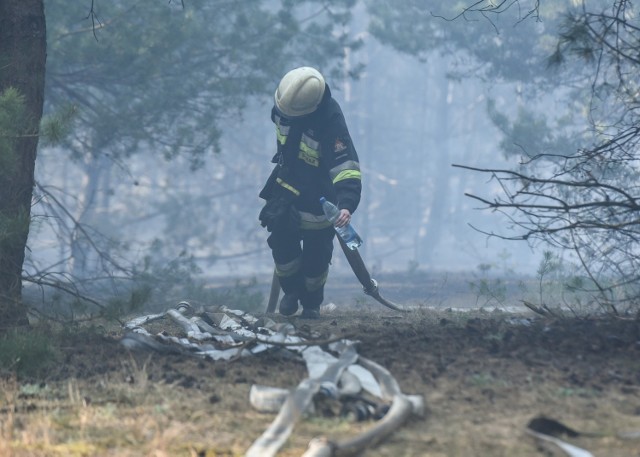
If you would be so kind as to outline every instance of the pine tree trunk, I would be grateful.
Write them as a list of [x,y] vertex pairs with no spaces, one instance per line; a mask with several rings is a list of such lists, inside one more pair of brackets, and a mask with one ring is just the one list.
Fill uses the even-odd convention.
[[38,139],[37,135],[43,109],[46,53],[46,27],[43,0],[0,0],[0,93],[11,87],[17,89],[25,98],[26,120],[14,134],[19,137],[10,143],[8,150],[0,152],[13,156],[15,165],[10,172],[0,170],[0,332],[6,329],[28,324],[26,309],[22,303],[22,284],[21,279],[27,239],[29,231],[30,213],[34,181],[34,171]]

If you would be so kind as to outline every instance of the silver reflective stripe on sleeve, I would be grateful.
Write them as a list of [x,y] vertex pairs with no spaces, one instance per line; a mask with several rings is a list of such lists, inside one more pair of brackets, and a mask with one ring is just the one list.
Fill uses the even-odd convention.
[[360,167],[359,162],[351,160],[345,162],[338,165],[330,170],[330,176],[332,181],[342,172],[348,170],[360,171]]
[[328,269],[320,275],[315,277],[305,277],[305,286],[306,290],[310,291],[314,291],[320,289],[326,282],[328,275]]

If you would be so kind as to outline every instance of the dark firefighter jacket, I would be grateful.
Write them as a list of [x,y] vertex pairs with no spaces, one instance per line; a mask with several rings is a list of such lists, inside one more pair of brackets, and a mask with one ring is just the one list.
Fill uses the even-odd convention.
[[269,200],[275,196],[285,194],[292,198],[301,218],[301,229],[321,229],[331,225],[324,216],[319,200],[322,195],[342,209],[347,209],[353,214],[359,204],[361,191],[361,175],[358,157],[354,147],[340,106],[332,97],[327,85],[323,99],[317,110],[307,116],[293,119],[284,117],[274,105],[271,116],[276,128],[277,142],[277,151],[272,160],[276,165],[260,194],[261,199]]

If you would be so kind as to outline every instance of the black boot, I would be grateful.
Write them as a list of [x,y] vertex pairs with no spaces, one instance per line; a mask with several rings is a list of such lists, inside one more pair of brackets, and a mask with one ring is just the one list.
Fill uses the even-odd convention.
[[303,310],[300,316],[300,318],[305,319],[319,319],[320,317],[320,313],[319,309],[314,307],[312,308],[306,307],[308,308],[303,308]]
[[320,306],[323,301],[324,297],[324,287],[322,286],[312,291],[306,290],[303,292],[300,298],[300,302],[303,308],[303,310],[300,317],[304,319],[318,319],[320,316]]
[[298,309],[298,303],[299,297],[295,294],[285,294],[281,300],[279,306],[279,313],[286,316],[290,316],[296,313]]

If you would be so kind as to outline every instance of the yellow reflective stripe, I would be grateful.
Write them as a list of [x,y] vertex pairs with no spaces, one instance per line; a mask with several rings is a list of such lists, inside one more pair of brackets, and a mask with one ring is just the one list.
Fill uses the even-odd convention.
[[301,142],[300,145],[300,151],[297,157],[310,165],[317,167],[319,166],[319,159],[320,153],[306,144]]
[[319,142],[308,136],[307,134],[303,133],[301,139],[301,144],[303,144],[315,151],[319,150]]
[[361,179],[361,172],[357,170],[344,170],[339,173],[333,180],[334,184],[340,181],[348,179]]
[[[282,145],[284,145],[286,141],[287,137],[287,134],[281,133],[280,126],[276,125],[276,131],[277,141]],[[288,134],[288,130],[287,128],[287,132]]]
[[334,167],[330,171],[330,175],[333,180],[341,171],[348,170],[360,170],[360,166],[358,162],[353,160],[348,160]]
[[300,150],[305,152],[308,155],[315,158],[319,158],[320,154],[318,150],[314,149],[303,142],[301,142],[300,145]]
[[277,178],[276,181],[278,184],[295,194],[297,196],[301,195],[300,194],[300,191],[299,191],[289,184],[284,181],[280,178]]

